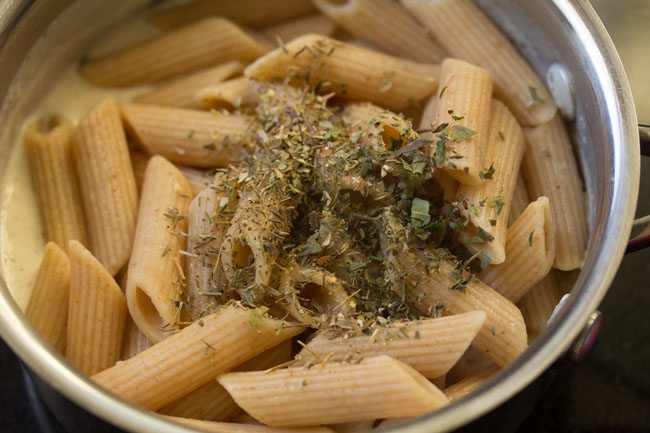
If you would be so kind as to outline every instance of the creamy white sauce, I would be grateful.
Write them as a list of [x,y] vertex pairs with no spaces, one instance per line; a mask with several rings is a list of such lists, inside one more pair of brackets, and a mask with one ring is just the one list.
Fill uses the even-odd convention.
[[[45,243],[36,195],[33,189],[28,164],[21,139],[14,146],[0,182],[1,199],[0,210],[0,273],[18,305],[24,310],[29,300],[43,254]],[[56,79],[38,107],[24,123],[28,123],[34,119],[44,115],[58,114],[76,123],[100,100],[107,95],[113,95],[119,100],[125,101],[148,90],[147,85],[125,89],[103,88],[89,84],[77,72],[77,61],[72,64]],[[147,24],[142,17],[138,16],[126,21],[102,37],[86,51],[93,56],[101,56],[154,35],[158,32]]]

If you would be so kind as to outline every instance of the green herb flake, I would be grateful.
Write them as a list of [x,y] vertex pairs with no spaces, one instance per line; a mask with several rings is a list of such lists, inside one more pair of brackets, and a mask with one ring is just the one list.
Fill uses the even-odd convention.
[[187,134],[187,138],[192,138],[194,135],[195,134],[195,130],[194,129],[190,129]]
[[481,171],[479,172],[479,176],[481,180],[492,180],[495,172],[494,164],[492,163],[487,171]]
[[467,140],[473,136],[476,135],[476,131],[472,130],[461,125],[453,125],[446,130],[446,137],[456,142],[461,142]]
[[423,224],[428,224],[431,219],[429,212],[430,205],[428,201],[418,198],[414,198],[411,205],[411,220]]
[[497,215],[500,215],[505,205],[505,201],[503,197],[504,196],[495,196],[490,199],[490,203],[497,211]]
[[383,79],[385,80],[381,80],[378,86],[378,90],[381,94],[382,93],[388,92],[392,88],[393,84],[391,80],[389,80]]
[[497,335],[496,334],[496,325],[492,324],[490,327],[490,331],[493,336]]
[[528,237],[529,248],[530,247],[532,247],[534,233],[535,231],[534,227],[533,229],[530,233]]
[[439,140],[436,144],[435,158],[435,162],[437,166],[441,166],[444,164],[446,157],[446,148],[444,140]]
[[528,86],[528,89],[531,97],[534,102],[544,102],[544,99],[539,95],[538,90],[535,86]]
[[348,267],[350,272],[353,272],[363,268],[368,264],[364,262],[359,262],[353,261],[348,263]]
[[481,270],[485,270],[490,265],[491,261],[491,259],[489,255],[481,253],[480,256],[480,266]]
[[265,318],[269,310],[269,308],[265,306],[260,306],[250,311],[248,320],[250,325],[255,328],[257,328],[262,320]]

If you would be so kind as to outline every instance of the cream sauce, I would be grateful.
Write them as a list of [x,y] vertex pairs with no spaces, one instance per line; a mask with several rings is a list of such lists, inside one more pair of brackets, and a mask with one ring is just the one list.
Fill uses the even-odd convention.
[[[21,139],[13,148],[0,182],[0,242],[3,246],[0,250],[0,273],[17,304],[24,310],[27,306],[42,258],[45,244],[37,200],[32,184],[27,160]],[[113,95],[119,100],[128,100],[138,94],[145,92],[150,87],[142,86],[124,89],[103,88],[87,83],[77,71],[77,62],[69,66],[53,84],[35,112],[23,123],[26,124],[43,115],[59,114],[75,123],[101,99],[106,96]],[[142,17],[138,16],[126,21],[99,39],[87,52],[94,56],[100,56],[156,34],[156,30],[146,23]]]

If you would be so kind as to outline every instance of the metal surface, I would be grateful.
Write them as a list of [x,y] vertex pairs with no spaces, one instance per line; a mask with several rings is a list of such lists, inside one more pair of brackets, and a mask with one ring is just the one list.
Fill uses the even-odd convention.
[[574,361],[579,362],[587,357],[592,350],[598,338],[603,322],[603,317],[601,311],[595,311],[589,318],[584,328],[572,345],[570,350],[571,356]]
[[[590,5],[584,0],[549,0],[545,1],[505,0],[479,1],[517,44],[542,76],[551,64],[559,62],[567,68],[574,80],[576,118],[573,131],[589,198],[590,241],[583,271],[577,281],[571,296],[557,318],[526,353],[477,392],[431,415],[394,428],[399,431],[412,433],[448,431],[466,423],[495,408],[533,381],[568,349],[602,299],[618,267],[632,223],[638,190],[639,144],[636,118],[629,88],[620,62],[608,36]],[[70,369],[62,357],[50,351],[32,329],[2,283],[0,287],[0,332],[12,349],[47,383],[87,410],[127,430],[165,433],[194,431],[170,423],[157,416],[129,405],[97,387],[88,379]],[[0,120],[4,127],[0,144],[0,155],[6,156],[17,132],[17,125],[10,123],[29,110],[29,101],[35,102],[39,89],[26,87],[20,79],[46,85],[48,75],[56,70],[53,60],[48,64],[32,52],[16,78],[12,78],[28,51],[45,27],[69,1],[38,1],[26,8],[18,21],[2,17],[0,32],[0,99],[4,100]],[[75,53],[72,42],[68,43],[64,36],[94,30],[103,13],[110,17],[117,3],[94,1],[75,2],[59,18],[59,22],[68,21],[57,29],[49,28],[50,45],[58,42],[68,57],[49,55],[61,63]]]

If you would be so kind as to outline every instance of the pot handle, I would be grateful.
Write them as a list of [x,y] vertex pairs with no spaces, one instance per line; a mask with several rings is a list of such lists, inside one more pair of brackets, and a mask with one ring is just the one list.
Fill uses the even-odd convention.
[[[643,217],[635,220],[633,224],[632,233],[626,249],[626,253],[630,253],[650,247],[650,215]],[[640,146],[641,156],[650,156],[650,125],[639,125]]]

